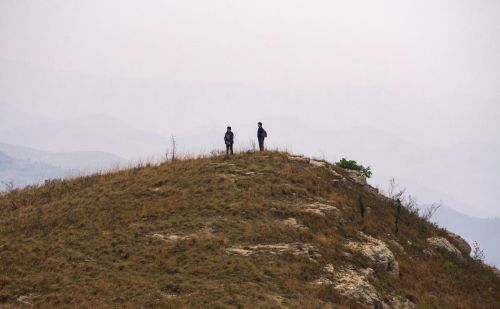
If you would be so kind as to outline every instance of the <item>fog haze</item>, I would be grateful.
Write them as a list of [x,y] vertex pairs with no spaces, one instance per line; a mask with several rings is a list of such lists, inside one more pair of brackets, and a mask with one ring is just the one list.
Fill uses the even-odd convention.
[[390,177],[429,187],[463,204],[454,208],[476,216],[500,216],[499,148],[500,122],[500,2],[494,0],[474,1],[242,1],[15,1],[3,0],[0,7],[0,142],[51,151],[106,151],[128,159],[164,152],[171,134],[178,136],[179,146],[187,152],[208,151],[219,146],[226,125],[233,125],[240,148],[249,146],[257,121],[263,121],[270,134],[269,145],[334,160],[346,155],[372,166],[381,183]]

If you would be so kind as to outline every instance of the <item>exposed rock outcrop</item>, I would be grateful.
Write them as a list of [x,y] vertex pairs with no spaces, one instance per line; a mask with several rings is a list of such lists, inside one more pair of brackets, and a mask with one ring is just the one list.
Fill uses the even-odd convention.
[[390,299],[389,303],[391,308],[398,309],[412,309],[416,308],[416,305],[409,300],[404,298],[398,297],[394,297]]
[[254,254],[260,253],[269,254],[280,254],[289,253],[293,255],[300,256],[308,257],[309,259],[314,260],[320,257],[317,248],[309,244],[305,243],[279,243],[277,244],[261,244],[250,246],[235,246],[225,249],[226,253],[239,255],[246,256],[250,256]]
[[347,248],[354,252],[360,253],[367,258],[376,266],[380,267],[385,270],[391,273],[395,277],[399,277],[399,265],[395,258],[393,253],[384,242],[380,240],[360,232],[361,240],[362,238],[363,242],[349,241],[346,245]]
[[29,307],[33,306],[33,302],[37,297],[38,299],[39,295],[31,293],[31,294],[19,296],[17,299],[17,301],[21,304],[25,306],[29,306]]
[[337,218],[337,219],[342,220],[342,215],[340,211],[337,207],[319,202],[316,202],[308,204],[303,204],[299,205],[301,209],[302,212],[318,215],[322,216],[326,216],[327,213],[332,214]]
[[298,155],[290,155],[289,154],[288,159],[292,161],[296,161],[305,163],[309,163],[310,161],[310,159],[306,157]]
[[463,261],[464,259],[460,251],[445,238],[441,237],[431,237],[433,238],[428,238],[427,241],[432,248],[445,252],[451,255],[456,257],[458,260]]
[[366,177],[359,172],[354,170],[344,169],[347,173],[349,178],[356,183],[362,185],[362,186],[367,185],[367,182]]
[[390,240],[387,240],[388,243],[394,247],[398,249],[397,250],[401,253],[406,253],[405,249],[404,248],[401,244],[394,240],[388,239]]
[[345,180],[345,177],[340,174],[337,172],[332,168],[329,169],[329,170],[335,179],[344,180]]
[[298,223],[298,221],[294,218],[290,218],[283,220],[280,222],[286,226],[300,230],[307,230],[308,228],[302,224]]
[[370,268],[356,270],[352,266],[344,267],[337,271],[335,271],[333,265],[327,264],[323,269],[324,275],[311,283],[315,285],[331,285],[343,296],[354,301],[359,304],[374,309],[397,309],[401,308],[406,309],[411,309],[416,308],[415,304],[404,298],[396,296],[390,296],[384,300],[380,297],[375,288],[370,282],[369,280],[374,274],[374,270]]
[[451,232],[447,231],[447,235],[450,240],[464,255],[469,256],[471,252],[471,247],[463,238],[456,234]]
[[374,195],[381,196],[382,196],[379,191],[379,189],[374,187],[367,183],[367,179],[366,178],[363,174],[359,172],[354,170],[345,169],[343,170],[347,172],[347,178],[353,182],[361,186],[368,192],[369,192]]
[[152,239],[154,241],[169,242],[182,241],[199,238],[203,236],[208,236],[212,234],[212,230],[209,228],[205,228],[190,234],[182,235],[174,234],[170,234],[154,233],[147,236]]
[[334,287],[340,294],[344,296],[370,308],[390,308],[379,297],[373,285],[368,281],[368,277],[363,273],[349,268],[345,268],[340,270],[335,276]]
[[312,160],[312,159],[308,162],[315,167],[326,167],[327,165],[327,163],[323,161],[316,160]]

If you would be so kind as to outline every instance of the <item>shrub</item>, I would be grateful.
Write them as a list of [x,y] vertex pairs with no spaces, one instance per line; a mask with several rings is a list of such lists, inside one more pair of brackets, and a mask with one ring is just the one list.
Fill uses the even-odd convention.
[[399,223],[401,214],[401,210],[402,206],[400,199],[398,198],[396,202],[396,206],[395,221],[395,233],[396,235],[399,231]]
[[361,224],[364,225],[365,213],[365,207],[360,194],[358,197],[358,206],[360,211],[361,217]]
[[338,162],[337,161],[336,165],[342,168],[347,169],[354,170],[359,172],[367,178],[370,178],[372,175],[371,166],[365,167],[353,160],[348,160],[344,158],[343,158]]
[[484,262],[485,260],[485,256],[484,252],[480,247],[478,242],[474,240],[473,244],[473,248],[472,257],[474,260]]

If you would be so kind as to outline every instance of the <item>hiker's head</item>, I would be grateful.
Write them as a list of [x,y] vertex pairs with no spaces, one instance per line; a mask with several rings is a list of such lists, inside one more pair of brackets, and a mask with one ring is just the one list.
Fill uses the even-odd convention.
[[258,122],[258,126],[261,127],[262,127],[262,122]]
[[229,125],[227,128],[227,131],[231,131],[231,127]]

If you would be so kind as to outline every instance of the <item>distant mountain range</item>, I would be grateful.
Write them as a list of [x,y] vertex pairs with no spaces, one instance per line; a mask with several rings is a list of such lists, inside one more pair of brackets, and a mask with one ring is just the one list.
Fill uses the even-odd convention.
[[82,151],[78,152],[53,152],[43,151],[36,149],[4,143],[0,143],[0,151],[9,156],[16,159],[49,165],[65,170],[86,171],[93,171],[101,169],[108,169],[114,165],[121,164],[127,162],[122,158],[114,154],[103,152]]
[[1,191],[11,184],[17,187],[38,183],[46,179],[65,177],[66,171],[63,169],[59,168],[47,164],[15,159],[1,152],[0,153],[0,191]]
[[[24,113],[17,111],[10,115],[0,112],[0,121],[14,118],[20,120],[8,126],[1,126],[0,131],[0,142],[53,152],[93,152],[92,157],[98,153],[99,160],[110,160],[110,153],[117,154],[126,159],[136,159],[140,157],[145,157],[163,152],[168,142],[168,138],[155,134],[136,129],[118,120],[101,115],[95,115],[83,116],[77,119],[67,120],[59,120],[41,119],[30,121],[25,121]],[[59,164],[65,160],[58,160]],[[72,159],[75,154],[71,154]]]
[[7,183],[12,183],[17,187],[21,187],[27,185],[40,183],[47,179],[60,178],[108,169],[114,166],[126,163],[124,159],[112,154],[101,152],[49,152],[10,144],[0,143],[0,189]]

